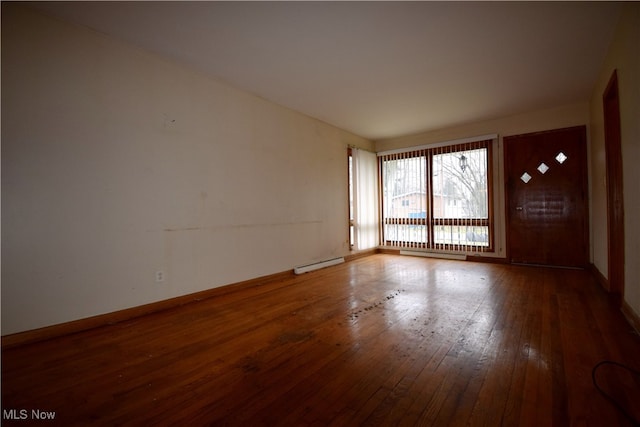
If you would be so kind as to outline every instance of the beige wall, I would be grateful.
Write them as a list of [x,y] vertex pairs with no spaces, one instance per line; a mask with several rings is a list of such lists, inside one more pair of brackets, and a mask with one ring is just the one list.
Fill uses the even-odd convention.
[[[348,254],[347,169],[346,148],[349,143],[372,151],[373,143],[222,84],[176,64],[80,27],[70,25],[3,3],[2,30],[2,335],[118,310],[290,269],[296,265]],[[166,281],[156,284],[155,271],[164,271]]]
[[608,276],[607,255],[607,228],[604,132],[602,97],[613,71],[617,69],[620,98],[621,130],[623,165],[625,220],[625,301],[635,311],[636,315],[640,315],[640,220],[640,142],[640,3],[626,3],[615,36],[593,92],[591,103],[591,158],[592,180],[591,194],[592,206],[592,240],[594,264],[603,275]]
[[[592,102],[485,121],[373,143],[225,85],[169,61],[80,27],[71,26],[8,4],[3,5],[2,40],[2,335],[13,333],[144,304],[285,270],[294,266],[347,253],[346,145],[381,151],[493,133],[500,135],[494,155],[497,256],[505,256],[502,136],[587,124],[590,132],[592,261],[606,275],[606,224],[601,94],[613,69],[618,69],[621,98],[626,220],[626,301],[640,314],[640,255],[639,196],[640,122],[639,5],[628,5],[595,89]],[[155,272],[164,271],[166,280],[156,284]]]
[[499,134],[498,140],[493,153],[494,179],[494,205],[496,252],[482,255],[489,257],[506,257],[505,212],[503,148],[503,137],[513,135],[583,125],[587,125],[589,120],[589,103],[583,103],[558,107],[556,108],[474,123],[398,138],[376,141],[376,151],[383,151],[422,145],[434,144],[477,136],[492,134]]

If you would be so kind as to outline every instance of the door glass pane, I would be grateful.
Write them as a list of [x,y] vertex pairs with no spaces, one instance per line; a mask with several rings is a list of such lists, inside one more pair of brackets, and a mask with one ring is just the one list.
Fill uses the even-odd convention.
[[562,152],[560,152],[555,158],[557,162],[561,164],[569,158]]
[[549,169],[549,168],[544,162],[540,164],[537,169],[538,169],[539,172],[543,174],[547,172]]

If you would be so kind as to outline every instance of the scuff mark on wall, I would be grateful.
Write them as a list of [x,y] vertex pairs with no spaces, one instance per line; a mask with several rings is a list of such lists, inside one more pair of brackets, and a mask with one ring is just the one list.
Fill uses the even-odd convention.
[[239,224],[233,224],[213,226],[193,227],[180,227],[166,228],[161,231],[167,232],[175,232],[198,231],[206,231],[228,229],[240,229],[259,228],[280,227],[284,227],[300,225],[322,224],[323,220],[311,220],[309,221],[305,221],[273,223],[267,223],[251,224],[247,223]]

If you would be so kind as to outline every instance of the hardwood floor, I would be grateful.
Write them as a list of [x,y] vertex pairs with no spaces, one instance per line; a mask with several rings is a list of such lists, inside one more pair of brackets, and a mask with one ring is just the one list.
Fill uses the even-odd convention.
[[[580,270],[552,269],[430,259],[381,254],[304,275],[276,281],[136,319],[56,339],[2,351],[3,425],[35,425],[31,410],[55,412],[55,420],[47,423],[67,426],[116,425],[352,426],[356,425],[445,426],[569,426],[630,426],[634,424],[596,390],[591,379],[592,368],[601,360],[614,360],[640,371],[640,340],[589,274]],[[598,369],[597,380],[635,418],[640,420],[640,379],[611,364]],[[9,420],[24,414],[27,420]]]

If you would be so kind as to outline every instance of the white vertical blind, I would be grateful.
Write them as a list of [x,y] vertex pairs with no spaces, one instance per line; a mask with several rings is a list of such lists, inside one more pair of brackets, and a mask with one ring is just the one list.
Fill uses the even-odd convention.
[[439,145],[426,149],[410,149],[406,151],[392,151],[387,154],[379,154],[382,183],[382,235],[384,245],[403,248],[425,248],[467,253],[492,250],[489,177],[491,173],[489,156],[492,140],[466,140],[456,145]]
[[352,150],[353,162],[353,175],[354,209],[355,245],[356,249],[360,250],[372,248],[378,246],[379,242],[378,229],[378,204],[377,199],[378,193],[377,164],[377,158],[376,154],[355,148]]

